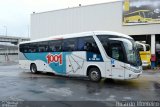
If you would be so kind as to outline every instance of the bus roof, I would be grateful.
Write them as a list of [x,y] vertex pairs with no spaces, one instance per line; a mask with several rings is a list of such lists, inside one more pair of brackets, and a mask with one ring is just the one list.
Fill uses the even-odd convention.
[[114,35],[126,38],[130,39],[134,39],[129,36],[121,33],[120,33],[109,31],[88,31],[90,32],[85,32],[70,34],[60,35],[48,37],[49,38],[45,38],[34,40],[22,42],[19,44],[27,43],[38,42],[43,41],[58,40],[69,38],[83,37],[87,36],[98,35]]

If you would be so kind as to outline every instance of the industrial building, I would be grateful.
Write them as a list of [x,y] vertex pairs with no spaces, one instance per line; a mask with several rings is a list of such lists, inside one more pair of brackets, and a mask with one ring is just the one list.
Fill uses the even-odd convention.
[[[50,37],[50,36],[66,34],[81,32],[90,31],[95,31],[99,30],[108,31],[113,31],[123,33],[131,36],[137,41],[145,41],[146,43],[151,45],[151,50],[152,58],[151,56],[152,65],[153,67],[157,66],[160,62],[160,53],[158,49],[156,49],[156,45],[157,45],[157,47],[160,42],[160,29],[159,31],[160,25],[160,1],[158,0],[126,0],[122,1],[112,2],[108,3],[104,3],[92,5],[69,8],[58,10],[50,11],[39,13],[33,13],[31,16],[31,38],[32,40],[40,38]],[[133,18],[131,17],[136,16]]]

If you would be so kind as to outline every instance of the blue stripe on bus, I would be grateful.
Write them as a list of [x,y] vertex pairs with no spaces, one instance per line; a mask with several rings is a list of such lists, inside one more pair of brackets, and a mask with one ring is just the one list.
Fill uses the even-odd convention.
[[[59,74],[66,74],[66,61],[67,63],[66,58],[67,55],[71,55],[73,53],[71,52],[43,52],[41,53],[24,53],[24,56],[29,60],[33,61],[40,60],[48,64],[50,68],[54,71]],[[91,52],[86,52],[86,59],[84,59],[85,61],[92,62],[103,62],[103,59],[101,55],[100,54],[96,54]]]
[[[60,52],[53,52],[47,53],[49,52],[44,52],[42,53],[24,53],[24,54],[28,60],[34,61],[37,60],[41,60],[45,62],[46,63],[48,63],[51,68],[51,69],[57,73],[62,74],[66,74],[66,55],[68,55],[72,53],[70,52],[62,52],[64,53]],[[48,59],[47,57],[48,55]],[[61,55],[63,56],[60,56]]]

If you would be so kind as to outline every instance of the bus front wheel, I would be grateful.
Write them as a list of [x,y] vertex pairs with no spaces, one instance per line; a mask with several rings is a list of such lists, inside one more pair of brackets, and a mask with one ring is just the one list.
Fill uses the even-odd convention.
[[101,79],[101,74],[99,69],[97,68],[91,68],[89,71],[89,79],[94,82],[99,82]]
[[38,73],[37,68],[37,67],[33,62],[33,65],[32,63],[30,67],[31,73]]

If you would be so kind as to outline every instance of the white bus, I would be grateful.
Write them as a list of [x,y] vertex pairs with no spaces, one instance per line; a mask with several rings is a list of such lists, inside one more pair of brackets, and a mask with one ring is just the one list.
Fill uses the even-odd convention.
[[95,81],[99,81],[103,78],[122,79],[130,79],[137,78],[141,75],[142,71],[141,62],[139,54],[136,47],[135,41],[129,36],[122,34],[114,32],[106,31],[96,31],[92,32],[88,32],[73,34],[61,35],[43,39],[24,42],[19,44],[19,64],[21,68],[26,69],[30,69],[32,73],[36,73],[40,71],[47,72],[51,72],[57,75],[74,76],[87,76],[90,80]]

